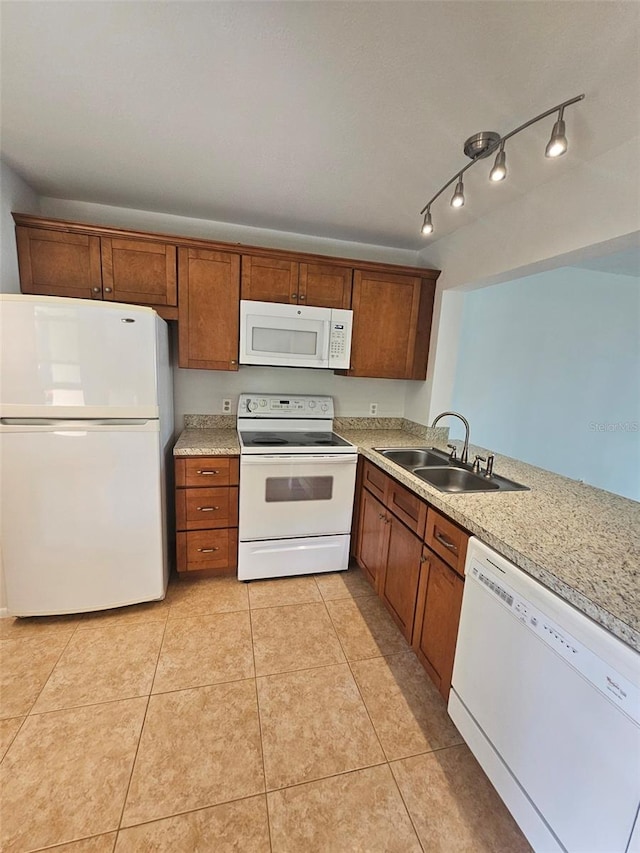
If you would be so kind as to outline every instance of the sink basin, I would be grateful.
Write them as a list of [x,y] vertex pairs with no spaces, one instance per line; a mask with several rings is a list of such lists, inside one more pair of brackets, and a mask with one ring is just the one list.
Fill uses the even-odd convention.
[[431,447],[406,447],[402,448],[373,448],[390,461],[395,463],[441,491],[455,493],[513,491],[529,491],[528,487],[495,474],[488,478],[473,472],[470,465],[466,465],[458,460],[450,461],[447,452]]
[[500,485],[494,480],[479,476],[465,469],[450,466],[436,468],[420,467],[414,468],[412,473],[440,490],[454,493],[458,492],[491,491],[500,490]]
[[413,469],[419,467],[424,467],[441,466],[447,463],[448,455],[432,448],[395,448],[386,450],[382,449],[379,452],[384,456],[394,462],[406,468]]

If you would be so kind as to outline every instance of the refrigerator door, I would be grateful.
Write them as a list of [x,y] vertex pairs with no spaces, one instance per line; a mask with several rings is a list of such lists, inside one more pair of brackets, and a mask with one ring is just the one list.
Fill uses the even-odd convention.
[[38,425],[0,424],[0,460],[3,473],[1,487],[1,542],[9,613],[20,616],[71,613],[115,607],[164,597],[168,576],[163,539],[162,493],[158,421],[114,425],[64,421]]
[[158,418],[156,325],[158,316],[151,309],[114,303],[94,302],[86,300],[6,294],[0,295],[0,417],[93,417]]

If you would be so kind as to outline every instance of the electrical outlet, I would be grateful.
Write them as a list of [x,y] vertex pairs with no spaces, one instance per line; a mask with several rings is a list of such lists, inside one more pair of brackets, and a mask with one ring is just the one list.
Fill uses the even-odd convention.
[[222,412],[225,413],[231,413],[231,399],[223,399],[222,404]]
[[376,416],[378,412],[378,403],[373,401],[370,405],[369,414],[372,416]]

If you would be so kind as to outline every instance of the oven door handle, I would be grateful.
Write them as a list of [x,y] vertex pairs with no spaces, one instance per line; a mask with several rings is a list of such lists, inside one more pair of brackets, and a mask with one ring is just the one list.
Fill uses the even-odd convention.
[[354,465],[357,461],[357,454],[326,455],[298,454],[280,454],[276,455],[242,455],[240,461],[241,466],[256,465],[301,464],[324,464],[328,465],[345,464]]

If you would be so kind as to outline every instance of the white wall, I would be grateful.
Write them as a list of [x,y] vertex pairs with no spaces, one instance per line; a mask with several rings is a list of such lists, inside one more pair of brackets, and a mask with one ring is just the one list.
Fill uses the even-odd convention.
[[[465,293],[459,352],[452,401],[453,409],[464,413],[473,427],[472,441],[479,445],[640,501],[640,278],[573,268],[564,268]],[[497,334],[486,334],[493,327]]]
[[4,161],[0,160],[0,292],[11,293],[19,293],[20,289],[15,239],[15,225],[11,215],[12,211],[24,213],[39,213],[39,200],[36,194]]

